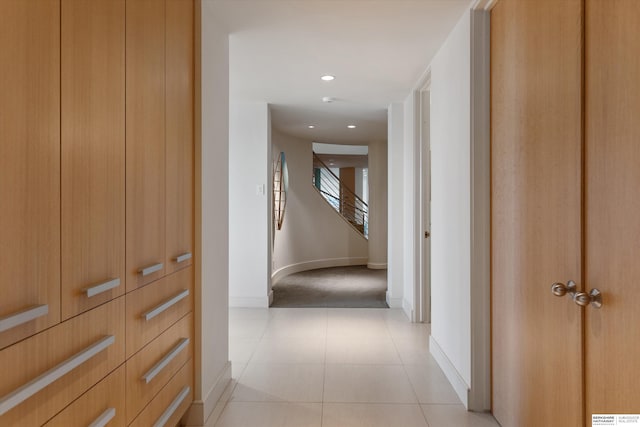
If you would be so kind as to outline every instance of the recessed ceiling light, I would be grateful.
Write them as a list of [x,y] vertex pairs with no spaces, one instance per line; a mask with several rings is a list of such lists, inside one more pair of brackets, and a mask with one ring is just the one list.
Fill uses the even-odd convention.
[[310,129],[314,129],[316,127],[313,125],[308,125],[309,130]]
[[331,75],[324,75],[320,78],[324,81],[331,81],[335,79],[335,76]]
[[356,127],[356,125],[348,125],[347,127],[350,129],[355,129]]

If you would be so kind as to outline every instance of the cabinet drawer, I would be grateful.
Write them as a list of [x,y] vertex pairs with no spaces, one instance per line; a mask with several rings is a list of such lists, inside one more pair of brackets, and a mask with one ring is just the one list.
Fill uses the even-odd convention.
[[126,331],[126,343],[127,359],[185,315],[192,310],[193,302],[193,268],[189,267],[157,281],[126,295],[127,326]]
[[165,426],[170,427],[176,426],[181,418],[186,412],[193,400],[193,361],[189,360],[159,393],[134,421],[130,426],[133,427],[161,427]]
[[150,400],[164,387],[167,382],[180,368],[188,360],[192,358],[193,348],[192,334],[193,316],[191,313],[184,317],[162,334],[147,345],[133,357],[127,361],[126,368],[127,396],[127,422],[131,422]]
[[125,300],[121,297],[5,349],[0,351],[0,426],[32,426],[41,425],[124,362],[125,351],[124,324]]
[[125,426],[125,368],[123,365],[92,388],[48,422],[44,427],[84,427],[95,425],[114,427]]

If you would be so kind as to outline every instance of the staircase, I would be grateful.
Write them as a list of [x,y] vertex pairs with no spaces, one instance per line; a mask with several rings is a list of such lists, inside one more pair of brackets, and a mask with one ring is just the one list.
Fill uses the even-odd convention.
[[368,205],[347,186],[329,168],[314,152],[313,154],[313,184],[316,189],[333,208],[364,237],[368,239]]

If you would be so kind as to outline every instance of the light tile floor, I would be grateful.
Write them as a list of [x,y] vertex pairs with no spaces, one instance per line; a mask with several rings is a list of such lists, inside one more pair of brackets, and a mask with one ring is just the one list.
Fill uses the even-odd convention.
[[230,353],[233,380],[228,392],[230,398],[217,420],[209,420],[206,427],[491,427],[499,426],[490,415],[470,413],[465,410],[454,391],[428,350],[429,325],[410,323],[401,310],[393,309],[272,308],[268,309],[230,309]]

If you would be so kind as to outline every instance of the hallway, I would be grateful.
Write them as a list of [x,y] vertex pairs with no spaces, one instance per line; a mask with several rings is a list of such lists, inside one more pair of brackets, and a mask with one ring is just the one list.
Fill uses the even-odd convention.
[[387,269],[370,269],[366,266],[358,265],[315,269],[292,274],[282,278],[273,284],[274,299],[271,307],[290,308],[324,307],[341,308],[389,308],[386,301],[387,281]]
[[233,366],[233,380],[226,392],[228,402],[219,417],[216,410],[206,426],[213,427],[340,427],[359,426],[382,427],[493,427],[497,425],[489,415],[466,412],[454,391],[430,354],[428,348],[429,325],[410,323],[400,309],[342,309],[322,308],[300,309],[273,308],[269,309],[229,309],[230,356]]

